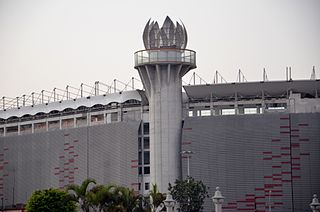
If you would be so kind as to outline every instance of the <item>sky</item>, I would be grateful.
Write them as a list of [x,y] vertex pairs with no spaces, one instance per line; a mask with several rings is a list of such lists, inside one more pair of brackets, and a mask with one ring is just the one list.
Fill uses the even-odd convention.
[[0,0],[0,96],[14,97],[44,90],[52,91],[55,87],[63,89],[68,85],[79,87],[82,82],[92,86],[96,80],[110,85],[115,78],[126,83],[132,77],[140,78],[134,67],[134,52],[143,49],[142,32],[149,18],[158,21],[161,26],[167,14],[173,21],[181,20],[186,27],[188,34],[188,43],[187,48],[197,51],[197,69],[192,70],[183,79],[187,83],[194,71],[208,83],[212,83],[216,69],[229,82],[236,82],[238,69],[242,71],[248,81],[262,81],[262,69],[266,69],[269,80],[285,80],[286,75],[285,70],[287,66],[292,66],[292,79],[309,79],[312,71],[312,67],[315,66],[317,76],[320,76],[320,0],[163,0],[159,1],[147,0],[6,0]]

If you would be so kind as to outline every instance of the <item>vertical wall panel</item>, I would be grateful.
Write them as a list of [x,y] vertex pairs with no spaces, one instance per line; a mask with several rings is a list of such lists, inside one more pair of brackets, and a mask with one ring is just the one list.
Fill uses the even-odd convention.
[[63,187],[68,184],[73,183],[79,184],[88,177],[94,178],[100,183],[113,183],[130,186],[138,181],[137,168],[131,168],[132,160],[138,159],[138,147],[137,143],[139,122],[132,121],[102,125],[62,130],[17,136],[3,137],[0,138],[0,197],[4,197],[5,201],[5,205],[24,203],[34,190],[55,187]]
[[[311,200],[312,193],[319,193],[320,159],[320,114],[267,114],[261,115],[218,116],[214,117],[190,117],[185,120],[182,137],[182,150],[190,150],[194,152],[190,161],[190,174],[198,180],[203,180],[210,188],[210,195],[212,196],[216,186],[220,186],[223,193],[226,197],[223,211],[267,211],[270,202],[273,211],[283,212],[302,211],[309,211],[308,205]],[[211,200],[206,200],[206,211],[211,211],[213,207]],[[183,176],[186,177],[186,159],[182,157]]]

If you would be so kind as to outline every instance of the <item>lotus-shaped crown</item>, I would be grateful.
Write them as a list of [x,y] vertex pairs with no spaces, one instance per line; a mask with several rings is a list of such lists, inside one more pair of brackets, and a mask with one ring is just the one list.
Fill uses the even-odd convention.
[[176,22],[176,26],[168,16],[167,16],[164,22],[162,27],[160,29],[158,23],[153,21],[150,23],[151,19],[150,18],[146,25],[143,33],[143,37],[144,45],[146,49],[161,48],[172,48],[185,49],[187,45],[187,32],[183,23],[179,24],[180,23]]

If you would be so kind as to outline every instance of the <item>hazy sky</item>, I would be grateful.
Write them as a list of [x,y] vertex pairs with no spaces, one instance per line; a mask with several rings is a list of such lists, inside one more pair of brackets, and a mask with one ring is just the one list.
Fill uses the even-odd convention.
[[[116,78],[122,81],[127,81],[133,76],[138,77],[137,71],[133,67],[133,53],[138,50],[143,49],[142,34],[145,25],[149,18],[160,21],[161,25],[167,14],[174,20],[182,20],[187,28],[189,41],[187,48],[197,51],[197,67],[196,72],[208,82],[212,82],[215,70],[219,70],[226,80],[230,82],[235,81],[237,70],[241,69],[248,81],[262,80],[262,68],[266,68],[269,80],[285,79],[285,66],[292,66],[292,75],[294,79],[309,79],[311,74],[312,66],[316,66],[317,75],[320,76],[320,0],[161,0],[157,1],[145,0],[0,0],[0,97],[5,96],[15,97],[24,94],[29,94],[33,91],[39,92],[43,89],[51,91],[54,87],[63,88],[68,84],[78,87],[81,82],[92,84],[96,81],[101,81],[109,84]],[[189,81],[190,73],[185,80]]]

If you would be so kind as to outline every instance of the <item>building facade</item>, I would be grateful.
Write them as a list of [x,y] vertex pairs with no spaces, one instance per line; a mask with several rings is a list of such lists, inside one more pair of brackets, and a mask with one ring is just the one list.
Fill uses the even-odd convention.
[[[33,100],[28,105],[26,97],[17,100],[16,105],[7,107],[4,97],[0,115],[0,195],[6,206],[24,203],[34,190],[52,187],[63,187],[71,183],[80,183],[88,177],[96,179],[98,183],[114,183],[131,187],[141,194],[148,194],[152,183],[158,184],[162,192],[167,192],[168,183],[187,176],[187,156],[180,153],[184,151],[193,151],[189,165],[190,175],[210,187],[210,196],[215,192],[212,188],[219,186],[226,199],[223,208],[227,211],[267,211],[269,207],[278,212],[308,211],[312,195],[320,191],[320,99],[318,95],[320,88],[320,80],[298,80],[222,83],[200,85],[185,85],[182,92],[182,76],[190,70],[196,68],[195,51],[186,50],[187,35],[183,24],[173,23],[168,17],[161,28],[154,22],[148,22],[144,34],[145,50],[135,52],[135,67],[139,73],[145,89],[100,94],[98,85],[94,95],[83,96],[76,98],[66,98],[62,100],[55,95],[53,99],[36,104]],[[212,211],[212,203],[209,198],[205,204],[205,211]],[[158,32],[163,36],[155,36]]]

